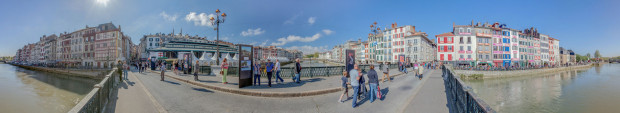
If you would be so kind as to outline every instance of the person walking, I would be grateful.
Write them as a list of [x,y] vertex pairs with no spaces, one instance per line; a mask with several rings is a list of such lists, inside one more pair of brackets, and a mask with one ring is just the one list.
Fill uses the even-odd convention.
[[126,61],[124,61],[123,66],[124,70],[123,71],[124,75],[123,73],[124,77],[125,78],[123,79],[128,80],[127,78],[128,74],[128,70],[130,69],[129,63],[128,65]]
[[275,80],[277,84],[279,79],[281,84],[282,82],[283,84],[283,80],[280,76],[281,68],[280,66],[281,66],[279,61],[280,60],[276,59],[275,67],[276,75],[276,80]]
[[359,91],[359,86],[360,86],[359,82],[360,78],[360,73],[356,70],[358,70],[358,65],[354,65],[354,69],[353,69],[349,71],[350,75],[350,83],[353,89],[354,93],[353,97],[352,106],[354,109],[356,106],[357,98],[359,94],[358,95]]
[[386,76],[387,78],[391,83],[391,80],[389,76],[389,65],[386,63],[385,62],[382,68],[384,69],[382,69],[383,71],[383,75],[382,82],[385,82]]
[[377,73],[374,69],[374,65],[370,65],[370,71],[368,71],[367,75],[369,83],[370,90],[369,95],[371,104],[376,98],[378,93],[378,77]]
[[[423,71],[425,67],[419,67],[418,70],[419,68],[418,72],[418,76],[420,81],[423,77]],[[426,64],[424,63],[419,66],[423,66]]]
[[253,69],[254,79],[254,84],[256,87],[258,81],[258,86],[260,86],[260,79],[261,67],[260,63],[256,62],[254,65],[254,71]]
[[200,61],[196,61],[195,65],[193,69],[195,70],[193,70],[194,72],[194,79],[195,81],[199,81],[198,76],[198,70],[199,72],[198,68],[200,67],[199,62]]
[[177,72],[176,68],[178,67],[177,63],[178,64],[176,60],[174,61],[173,61],[171,69],[175,75],[178,75]]
[[298,58],[296,59],[295,68],[295,77],[293,77],[293,79],[296,83],[300,83],[300,73],[302,68],[300,64],[300,59]]
[[418,77],[419,73],[418,74],[419,70],[418,71],[419,67],[419,63],[417,61],[414,63],[414,67],[413,68],[415,69],[412,69],[416,72],[414,72],[416,77]]
[[271,87],[271,82],[272,82],[271,80],[273,76],[273,74],[272,76],[274,69],[275,71],[274,65],[268,58],[266,66],[268,81],[268,87]]
[[222,82],[223,84],[227,84],[228,83],[226,79],[228,72],[229,64],[228,66],[227,60],[228,59],[224,58],[222,63],[221,66],[221,72],[220,72],[222,75]]
[[124,70],[127,70],[125,69],[124,69],[123,62],[119,60],[118,60],[116,65],[118,70],[120,71],[118,71],[120,75],[119,76],[119,80],[122,81],[123,79],[123,74]]
[[164,77],[166,66],[165,67],[165,62],[161,62],[160,66],[161,65],[160,69],[161,71],[161,80],[159,81],[164,81]]
[[345,71],[343,71],[343,77],[341,77],[342,84],[342,88],[343,86],[344,91],[341,95],[339,99],[340,104],[341,103],[344,103],[344,100],[341,99],[346,95],[347,99],[350,98],[348,94],[348,89],[347,85],[348,83],[347,72]]

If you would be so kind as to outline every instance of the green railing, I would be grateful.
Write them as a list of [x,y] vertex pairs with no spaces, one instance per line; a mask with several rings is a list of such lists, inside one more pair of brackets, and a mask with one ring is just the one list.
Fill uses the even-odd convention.
[[442,68],[442,73],[444,77],[445,82],[444,83],[446,87],[446,93],[448,96],[449,108],[455,109],[453,110],[460,113],[496,113],[493,109],[476,95],[475,95],[470,87],[466,85],[458,78],[454,76],[454,72],[452,71],[452,67],[448,65],[444,65]]
[[99,113],[103,112],[104,109],[108,102],[112,99],[113,95],[110,94],[115,90],[116,90],[116,84],[119,80],[118,81],[118,76],[121,76],[115,71],[119,71],[115,67],[110,73],[106,75],[104,79],[99,83],[94,85],[94,88],[76,105],[67,113]]

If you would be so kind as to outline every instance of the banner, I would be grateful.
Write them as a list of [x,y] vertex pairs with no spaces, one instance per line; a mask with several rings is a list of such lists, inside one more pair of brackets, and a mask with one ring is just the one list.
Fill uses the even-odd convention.
[[345,53],[346,53],[346,57],[345,55],[346,58],[345,63],[347,74],[351,74],[348,72],[353,69],[355,64],[355,50],[353,50],[347,49]]

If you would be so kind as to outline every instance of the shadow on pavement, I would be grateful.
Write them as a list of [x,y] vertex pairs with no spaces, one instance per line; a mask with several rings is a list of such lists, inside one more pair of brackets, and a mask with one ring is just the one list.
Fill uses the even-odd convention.
[[384,88],[380,90],[381,92],[381,98],[379,100],[383,101],[386,97],[389,91],[389,87],[385,87],[387,88]]
[[169,80],[165,80],[163,81],[171,84],[180,85],[179,83],[170,81]]
[[267,85],[269,84],[266,82],[261,82],[261,86],[253,86],[243,87],[246,89],[263,89],[280,88],[284,88],[297,87],[302,86],[306,83],[317,82],[324,80],[327,80],[324,78],[310,78],[312,79],[301,80],[301,82],[300,83],[292,82],[285,82],[284,84],[280,84],[272,83],[272,87],[268,87]]
[[215,92],[202,88],[196,88],[192,87],[193,90],[198,91],[210,93],[214,93]]

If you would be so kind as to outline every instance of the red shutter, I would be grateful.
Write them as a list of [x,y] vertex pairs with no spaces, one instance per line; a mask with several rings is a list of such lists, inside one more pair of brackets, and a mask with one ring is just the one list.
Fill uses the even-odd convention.
[[443,43],[447,43],[447,37],[444,37]]
[[452,54],[448,54],[448,60],[452,60]]
[[440,60],[444,60],[444,54],[440,54]]

